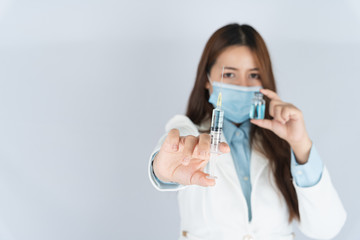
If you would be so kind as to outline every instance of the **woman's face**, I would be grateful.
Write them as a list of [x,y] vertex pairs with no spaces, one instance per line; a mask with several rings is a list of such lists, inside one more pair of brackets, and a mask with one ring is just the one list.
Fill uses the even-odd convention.
[[[210,71],[210,77],[211,81],[221,82],[222,69],[224,65],[223,83],[232,84],[242,86],[262,86],[260,78],[259,69],[254,58],[252,53],[249,47],[245,46],[230,46],[223,51],[218,57],[214,65]],[[212,87],[210,83],[211,82],[207,82],[206,87],[212,94]]]

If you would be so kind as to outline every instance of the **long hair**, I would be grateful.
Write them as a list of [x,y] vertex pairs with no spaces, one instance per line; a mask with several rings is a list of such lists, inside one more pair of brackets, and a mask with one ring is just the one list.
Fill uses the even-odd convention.
[[[203,52],[198,66],[195,83],[188,102],[186,115],[191,119],[194,124],[199,124],[211,118],[213,107],[208,101],[209,97],[209,91],[205,87],[208,80],[207,75],[216,61],[217,58],[227,47],[236,45],[249,47],[253,54],[259,68],[260,76],[263,88],[270,89],[276,92],[276,86],[271,64],[270,57],[265,42],[257,31],[249,25],[229,24],[217,30],[210,38],[207,43]],[[252,124],[250,132],[250,146],[255,148],[264,155],[268,159],[275,178],[276,185],[285,199],[289,212],[289,223],[294,219],[300,220],[297,195],[292,182],[292,178],[290,170],[290,162],[291,156],[290,145],[271,131]],[[266,105],[266,109],[269,109],[269,100],[265,95]],[[265,119],[273,119],[266,110]]]

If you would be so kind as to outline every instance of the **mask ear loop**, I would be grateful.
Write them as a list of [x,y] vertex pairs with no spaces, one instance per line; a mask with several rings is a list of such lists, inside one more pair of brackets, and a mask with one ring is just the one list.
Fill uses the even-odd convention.
[[209,73],[207,73],[207,77],[211,85],[213,85],[211,80],[210,77]]
[[[223,65],[222,69],[221,82],[221,91],[222,89],[223,81],[224,67]],[[213,85],[213,82],[211,81],[209,73],[207,73],[207,77],[211,85]]]

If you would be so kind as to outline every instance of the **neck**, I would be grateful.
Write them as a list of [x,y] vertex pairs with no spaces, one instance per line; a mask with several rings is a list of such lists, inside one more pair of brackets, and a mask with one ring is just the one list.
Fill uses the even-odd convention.
[[240,127],[242,123],[238,123],[230,122],[233,124],[237,127]]
[[238,123],[230,122],[238,128],[242,125],[247,121],[249,120],[245,120],[245,121],[241,123]]

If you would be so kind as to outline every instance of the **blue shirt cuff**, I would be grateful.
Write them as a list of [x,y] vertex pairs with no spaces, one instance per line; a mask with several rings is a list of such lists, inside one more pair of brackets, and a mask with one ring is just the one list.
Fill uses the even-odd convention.
[[311,187],[317,184],[320,180],[322,175],[323,169],[323,163],[313,143],[312,145],[308,160],[305,164],[299,164],[296,160],[296,158],[292,149],[291,150],[291,172],[296,184],[300,187]]
[[160,184],[158,185],[166,185],[171,186],[169,185],[177,186],[180,184],[173,182],[164,182],[159,179],[158,179],[153,170],[153,161],[155,157],[158,153],[160,151],[158,151],[154,153],[152,157],[152,162],[150,166],[150,169],[151,173],[156,181]]

